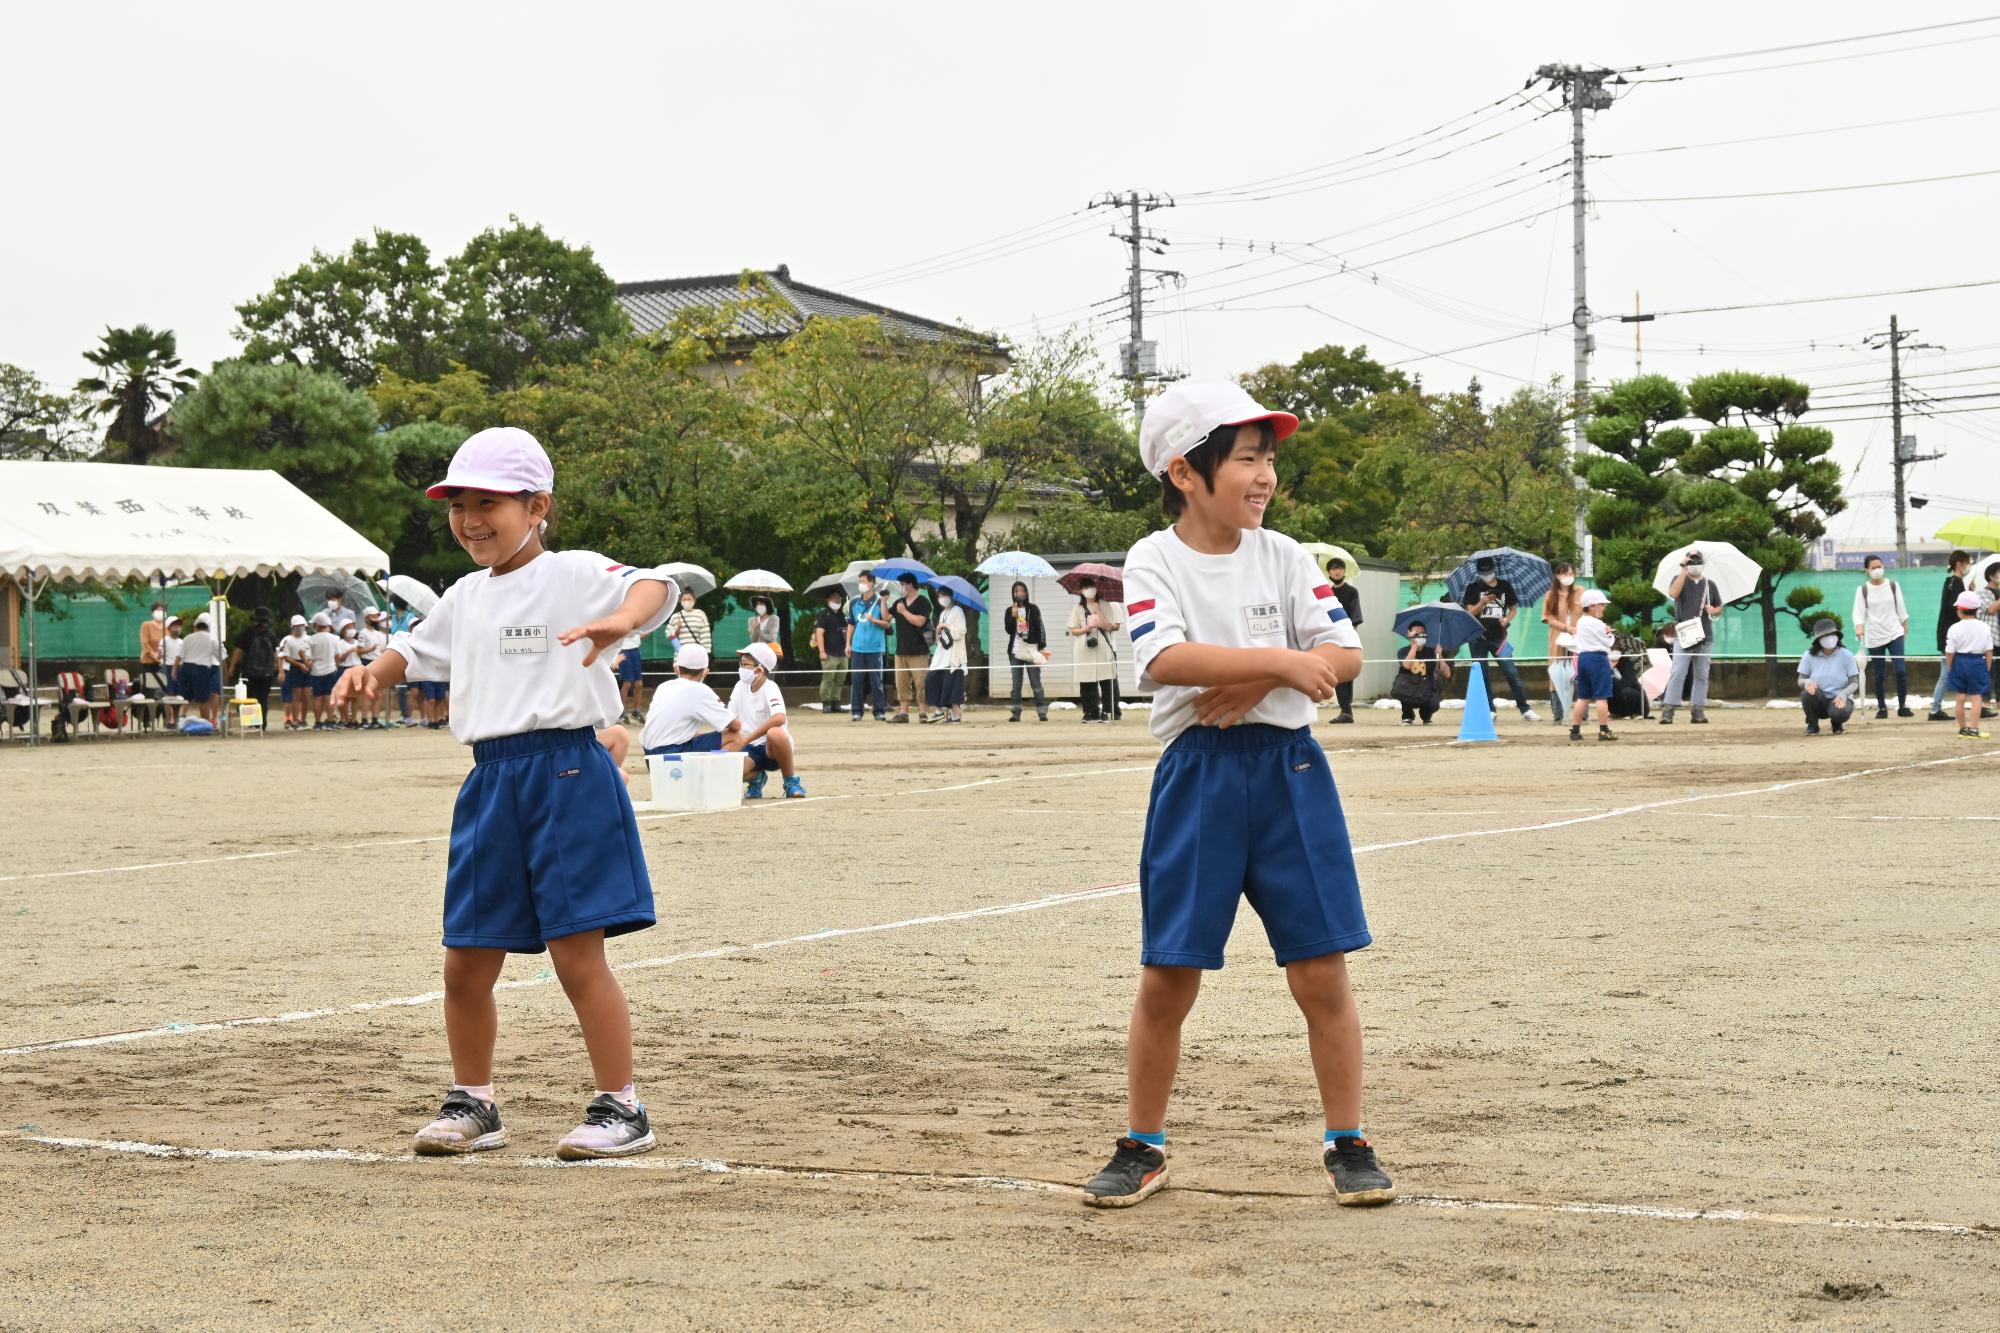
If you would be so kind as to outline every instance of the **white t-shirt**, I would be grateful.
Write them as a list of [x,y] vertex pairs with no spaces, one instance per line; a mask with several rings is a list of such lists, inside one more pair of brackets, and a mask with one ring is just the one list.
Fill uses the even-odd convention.
[[1947,653],[1975,657],[1980,657],[1993,649],[1992,637],[1985,624],[1976,619],[1960,619],[1951,626],[1946,635],[1945,647]]
[[640,648],[644,635],[637,633],[627,636],[619,642],[617,649],[618,655]]
[[[967,666],[966,629],[965,611],[955,604],[938,612],[937,623],[938,638],[930,665],[930,669],[965,670]],[[948,633],[952,643],[947,647],[944,641]]]
[[312,646],[310,636],[302,633],[288,635],[280,641],[279,650],[286,665],[296,667],[310,672],[312,661]]
[[161,647],[162,663],[165,668],[170,671],[178,667],[181,662],[185,644],[184,640],[169,636],[163,639]]
[[451,731],[463,744],[539,730],[607,727],[621,715],[616,679],[607,667],[608,652],[590,669],[581,664],[592,646],[584,639],[565,647],[556,640],[563,631],[615,613],[637,580],[668,584],[665,605],[638,629],[643,634],[663,623],[678,594],[678,585],[666,573],[627,566],[590,551],[549,552],[500,577],[483,568],[458,579],[419,626],[393,636],[390,647],[407,661],[407,679],[452,682]]
[[308,642],[311,652],[311,662],[309,674],[318,676],[335,674],[338,653],[341,640],[329,630],[318,630],[309,637]]
[[216,666],[220,664],[219,649],[214,635],[208,630],[196,629],[182,641],[182,660],[189,666]]
[[773,717],[784,718],[786,711],[780,688],[767,676],[762,687],[754,687],[739,679],[732,691],[729,703],[730,712],[739,720],[746,735],[757,730]]
[[1908,612],[1898,584],[1885,579],[1880,584],[1867,579],[1855,591],[1851,623],[1858,631],[1864,646],[1868,648],[1882,647],[1905,634]]
[[[1196,723],[1193,702],[1203,687],[1164,685],[1149,676],[1150,663],[1163,649],[1185,642],[1227,647],[1311,649],[1326,644],[1358,649],[1360,638],[1313,557],[1292,538],[1261,528],[1243,530],[1236,550],[1224,556],[1194,552],[1170,527],[1141,539],[1130,551],[1125,566],[1125,624],[1134,649],[1141,690],[1154,693],[1150,729],[1164,743]],[[1292,728],[1311,725],[1317,708],[1307,696],[1287,686],[1273,689],[1242,721]]]
[[388,636],[380,631],[364,627],[357,633],[357,641],[360,647],[361,660],[364,664],[373,662],[388,643]]
[[1579,654],[1587,652],[1609,652],[1615,645],[1615,635],[1608,623],[1598,616],[1579,613],[1577,626],[1573,632],[1575,640],[1574,651]]
[[704,733],[721,731],[729,725],[735,716],[707,684],[676,675],[659,686],[652,696],[641,735],[641,747],[646,750],[681,745]]

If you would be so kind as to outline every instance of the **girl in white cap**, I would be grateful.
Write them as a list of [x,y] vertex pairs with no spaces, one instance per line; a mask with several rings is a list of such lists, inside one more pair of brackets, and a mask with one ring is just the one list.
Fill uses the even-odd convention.
[[280,661],[283,672],[281,696],[285,704],[287,730],[305,730],[313,656],[307,621],[304,616],[295,614],[290,618],[289,633],[279,644]]
[[1574,701],[1569,739],[1574,743],[1583,740],[1581,728],[1593,701],[1597,706],[1599,742],[1617,740],[1609,725],[1609,702],[1616,685],[1609,657],[1615,638],[1604,617],[1609,598],[1602,590],[1592,589],[1584,592],[1580,599],[1580,614],[1573,634],[1575,651],[1574,678]]
[[656,1140],[634,1086],[629,1006],[605,956],[605,938],[653,925],[655,904],[623,775],[595,735],[621,715],[616,681],[597,658],[625,637],[660,625],[679,588],[661,571],[636,569],[587,551],[549,552],[542,541],[552,503],[553,469],[539,442],[518,428],[492,428],[469,437],[428,497],[448,500],[451,533],[481,568],[452,585],[423,623],[395,636],[373,664],[348,671],[335,691],[338,702],[360,695],[371,701],[404,679],[451,681],[453,735],[473,747],[475,764],[456,801],[444,897],[445,1021],[454,1078],[439,1115],[414,1138],[419,1154],[459,1154],[500,1147],[506,1140],[492,1082],[498,1020],[493,991],[508,952],[548,953],[583,1032],[597,1089],[581,1123],[558,1143],[564,1159],[622,1157],[651,1149]]
[[174,701],[167,706],[167,726],[176,726],[179,719],[179,706],[184,698],[181,685],[182,658],[185,642],[181,637],[182,619],[171,614],[164,623],[164,635],[161,645],[161,667],[168,698]]

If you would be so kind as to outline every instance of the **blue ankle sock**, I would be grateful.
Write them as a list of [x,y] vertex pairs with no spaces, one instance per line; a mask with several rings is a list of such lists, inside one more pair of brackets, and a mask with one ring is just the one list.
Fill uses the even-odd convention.
[[1337,1129],[1327,1128],[1324,1133],[1323,1145],[1331,1147],[1340,1138],[1352,1138],[1365,1140],[1361,1129]]
[[1149,1133],[1128,1129],[1126,1136],[1152,1147],[1163,1150],[1166,1142],[1165,1131]]

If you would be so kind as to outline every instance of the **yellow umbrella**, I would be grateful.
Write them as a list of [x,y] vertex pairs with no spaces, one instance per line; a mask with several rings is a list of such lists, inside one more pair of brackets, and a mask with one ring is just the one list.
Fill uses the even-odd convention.
[[1354,556],[1344,548],[1330,543],[1314,541],[1300,543],[1303,549],[1314,556],[1316,563],[1323,569],[1329,560],[1338,558],[1351,570],[1358,570],[1358,562]]
[[1978,547],[1990,550],[2000,550],[2000,517],[1988,516],[1970,516],[1957,518],[1939,528],[1935,535],[1937,540],[1951,542],[1957,545]]

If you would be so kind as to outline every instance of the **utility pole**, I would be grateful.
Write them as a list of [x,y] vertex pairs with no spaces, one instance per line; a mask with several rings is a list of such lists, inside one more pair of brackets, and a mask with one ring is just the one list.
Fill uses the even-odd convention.
[[1119,377],[1127,381],[1134,414],[1135,433],[1144,419],[1144,383],[1165,378],[1158,367],[1157,344],[1143,340],[1143,286],[1147,273],[1176,278],[1182,276],[1174,271],[1144,268],[1142,253],[1165,254],[1166,239],[1145,229],[1141,223],[1141,213],[1174,206],[1172,197],[1129,190],[1123,194],[1109,193],[1092,200],[1090,206],[1126,209],[1129,217],[1129,232],[1112,231],[1111,236],[1129,245],[1130,259],[1126,293],[1128,340],[1120,346]]
[[[1528,86],[1539,80],[1562,95],[1572,115],[1572,180],[1573,378],[1574,403],[1572,447],[1572,465],[1589,449],[1583,431],[1588,402],[1589,362],[1594,343],[1586,291],[1586,214],[1584,112],[1607,109],[1615,99],[1606,82],[1623,83],[1623,77],[1610,69],[1546,63],[1536,71]],[[1574,517],[1575,539],[1586,578],[1595,574],[1592,546],[1580,494]],[[1581,492],[1584,482],[1578,476],[1574,483]]]
[[[1893,489],[1896,535],[1897,565],[1899,569],[1908,569],[1907,514],[1908,502],[1905,470],[1913,463],[1941,458],[1941,454],[1920,455],[1915,452],[1916,439],[1903,433],[1903,386],[1900,368],[1900,354],[1906,343],[1918,330],[1901,330],[1898,317],[1892,314],[1888,333],[1869,334],[1864,341],[1871,347],[1887,346],[1891,359],[1891,389]],[[1923,349],[1944,350],[1937,345],[1922,343],[1907,343],[1911,350]]]

